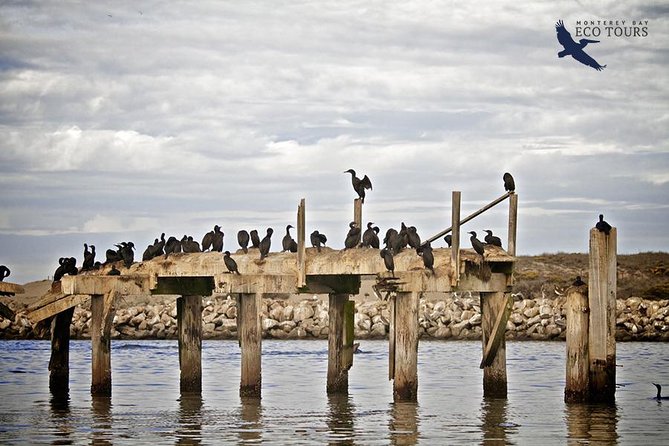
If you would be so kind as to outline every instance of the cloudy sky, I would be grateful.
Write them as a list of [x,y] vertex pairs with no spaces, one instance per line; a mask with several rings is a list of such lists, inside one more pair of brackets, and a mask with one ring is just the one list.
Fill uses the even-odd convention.
[[[588,232],[601,212],[618,230],[619,253],[669,249],[669,8],[656,1],[615,2],[604,0],[523,2],[401,1],[241,1],[160,2],[156,1],[36,2],[20,0],[0,3],[0,263],[12,268],[11,280],[19,283],[51,277],[61,256],[82,257],[83,243],[96,244],[100,257],[115,243],[129,239],[137,245],[137,257],[158,234],[201,236],[218,223],[226,234],[226,248],[235,248],[238,229],[275,227],[274,246],[279,246],[284,226],[293,222],[300,197],[307,200],[307,230],[326,232],[333,247],[341,247],[352,215],[353,192],[346,168],[370,176],[374,186],[365,203],[364,221],[374,220],[384,230],[403,221],[416,226],[424,239],[450,225],[450,191],[461,190],[465,215],[503,194],[502,173],[513,172],[519,197],[518,254],[588,251]],[[554,23],[561,18],[575,38],[577,20],[647,21],[647,37],[600,37],[585,50],[607,69],[599,72],[568,57],[560,58]],[[507,205],[502,205],[462,228],[479,231],[490,228],[506,239]]]

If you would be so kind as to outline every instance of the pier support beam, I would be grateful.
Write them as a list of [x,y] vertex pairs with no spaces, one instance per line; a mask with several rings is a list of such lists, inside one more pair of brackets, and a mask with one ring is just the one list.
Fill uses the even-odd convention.
[[349,294],[329,294],[329,303],[328,357],[327,390],[327,394],[342,393],[348,393],[348,371],[352,363],[352,339],[347,339],[350,335],[346,337],[346,311],[349,300]]
[[393,401],[417,401],[418,380],[417,367],[418,339],[418,326],[419,292],[399,292],[394,299],[394,366]]
[[67,394],[69,390],[69,353],[70,327],[74,311],[74,306],[54,316],[51,322],[51,355],[49,365],[49,387],[52,394],[57,395]]
[[589,373],[590,400],[594,402],[611,402],[615,400],[616,366],[615,323],[617,273],[617,230],[613,227],[608,235],[593,228],[590,232],[590,270],[588,288],[588,300],[590,310],[588,347],[590,364]]
[[[482,320],[482,340],[484,352],[484,358],[481,364],[484,371],[483,376],[483,389],[485,397],[507,398],[507,384],[505,342],[504,333],[508,316],[508,296],[503,292],[480,293],[480,300]],[[495,341],[487,348],[490,339]],[[492,347],[496,344],[496,348]]]
[[92,355],[92,371],[91,394],[95,396],[111,396],[112,386],[111,359],[111,329],[114,312],[114,307],[113,307],[117,292],[113,291],[107,294],[91,296],[91,333]]
[[589,311],[586,287],[574,287],[569,289],[565,306],[566,314],[566,381],[564,398],[566,403],[588,401],[589,376],[588,334],[589,318]]
[[260,308],[262,300],[262,293],[255,293],[253,294],[239,294],[237,302],[238,306],[237,318],[239,343],[241,350],[241,363],[240,396],[245,397],[260,397],[262,380],[261,373],[261,343],[262,333]]
[[202,339],[202,296],[182,296],[177,299],[177,318],[180,372],[180,392],[201,392],[202,386],[202,368],[201,361]]

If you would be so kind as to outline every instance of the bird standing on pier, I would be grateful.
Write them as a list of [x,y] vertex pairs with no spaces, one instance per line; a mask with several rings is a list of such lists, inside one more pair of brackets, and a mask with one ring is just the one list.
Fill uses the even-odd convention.
[[397,254],[401,249],[402,242],[398,231],[393,228],[389,228],[387,231],[385,236],[383,240],[386,248],[392,251],[392,253]]
[[241,273],[239,273],[236,261],[231,257],[231,255],[229,251],[225,251],[224,256],[224,262],[229,272],[234,274],[235,273],[239,275]]
[[413,226],[409,226],[406,231],[408,244],[410,246],[418,252],[421,246],[421,241],[420,237],[417,233],[417,229]]
[[349,225],[349,230],[345,239],[345,249],[349,249],[353,248],[357,246],[360,239],[360,235],[361,229],[357,226],[355,222],[351,222]]
[[256,231],[255,229],[250,231],[250,235],[251,245],[252,248],[260,248],[260,239],[257,230]]
[[380,251],[380,257],[382,257],[384,261],[384,264],[387,270],[394,276],[394,261],[392,252],[389,249],[385,248]]
[[432,249],[430,242],[428,242],[416,251],[421,255],[423,259],[424,266],[428,269],[434,274],[434,257]]
[[506,172],[503,176],[504,186],[506,191],[510,192],[514,192],[515,190],[515,182],[513,177],[510,173]]
[[318,252],[321,252],[321,245],[325,246],[325,244],[327,241],[327,237],[323,234],[322,234],[318,232],[320,231],[316,230],[310,234],[310,240],[312,247],[316,247]]
[[609,235],[610,231],[612,228],[610,224],[604,220],[603,214],[599,214],[599,220],[596,224],[596,229],[606,234],[607,235]]
[[170,236],[167,240],[165,244],[164,250],[165,254],[165,258],[167,258],[169,254],[180,253],[182,250],[181,241],[179,241],[176,237],[172,236]]
[[0,265],[0,281],[1,283],[4,279],[5,278],[9,276],[11,272],[9,268],[8,267],[4,265]]
[[292,237],[289,231],[294,226],[290,225],[286,225],[286,233],[282,240],[282,252],[288,251],[291,252],[297,252],[297,243]]
[[472,245],[472,246],[477,253],[483,257],[485,252],[484,246],[482,242],[477,238],[477,235],[475,231],[470,231],[469,234],[471,234],[470,240]]
[[212,251],[218,252],[222,252],[223,245],[223,241],[224,233],[220,230],[220,226],[215,225],[212,231],[205,234],[202,240],[202,252],[204,252],[211,248]]
[[192,236],[188,236],[186,240],[187,241],[182,241],[182,249],[184,253],[195,253],[202,252],[200,245],[197,241],[194,240]]
[[109,276],[118,276],[121,274],[119,270],[117,269],[115,265],[112,265],[112,266],[111,270],[106,274]]
[[54,282],[60,281],[62,277],[66,274],[71,275],[77,275],[78,271],[76,265],[76,260],[73,256],[68,258],[59,258],[59,266],[56,270],[54,274]]
[[660,384],[652,383],[657,389],[657,394],[655,398],[653,399],[660,400],[669,400],[669,396],[661,396],[661,386]]
[[495,246],[502,247],[502,243],[500,238],[496,236],[494,236],[492,230],[484,230],[487,234],[484,238],[485,243]]
[[[250,238],[249,233],[245,230],[240,230],[237,235],[237,238],[239,246],[240,246],[244,253],[248,253],[248,245]],[[257,236],[257,231],[256,234]]]
[[92,269],[95,262],[95,256],[96,254],[94,245],[90,245],[90,251],[88,245],[84,242],[84,252],[83,257],[84,257],[82,265],[82,271],[87,271]]
[[352,176],[352,184],[355,191],[358,195],[362,202],[364,204],[365,194],[365,189],[369,189],[372,190],[372,184],[370,180],[366,174],[362,179],[361,179],[356,176],[355,170],[349,169],[343,173],[350,173]]
[[119,249],[119,253],[123,261],[126,268],[129,268],[132,264],[134,260],[134,254],[133,250],[135,249],[133,242],[128,242]]
[[366,247],[371,247],[377,249],[380,247],[379,241],[378,234],[380,230],[378,227],[373,227],[373,222],[368,222],[367,228],[363,234],[362,239],[362,245]]
[[447,234],[444,238],[444,240],[447,244],[449,248],[452,246],[452,236],[451,234]]
[[272,228],[268,228],[266,232],[266,236],[261,240],[259,244],[260,256],[260,260],[263,260],[269,253],[271,245],[271,237],[273,233],[273,229]]

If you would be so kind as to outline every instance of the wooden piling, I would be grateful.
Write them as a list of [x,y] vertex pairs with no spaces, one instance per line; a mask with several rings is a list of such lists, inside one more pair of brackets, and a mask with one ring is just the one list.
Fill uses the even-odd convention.
[[238,298],[238,310],[237,314],[238,322],[238,333],[241,351],[241,363],[240,396],[245,397],[260,397],[262,380],[261,375],[261,341],[262,333],[260,308],[262,300],[262,293],[254,293],[252,294],[240,294]]
[[517,225],[518,197],[516,193],[514,193],[509,194],[509,204],[508,227],[508,234],[507,251],[510,255],[515,256],[516,254]]
[[91,296],[91,333],[92,355],[92,371],[91,394],[97,396],[110,396],[112,389],[111,358],[111,329],[114,312],[113,305],[117,294],[116,290],[107,294]]
[[70,327],[74,311],[74,306],[54,316],[51,322],[51,355],[48,368],[49,372],[49,387],[52,394],[58,395],[67,394],[69,390],[69,353]]
[[346,393],[348,390],[348,369],[345,365],[344,345],[345,325],[345,310],[346,304],[349,300],[348,294],[329,294],[329,308],[328,353],[327,394],[340,393]]
[[389,340],[388,371],[388,379],[393,380],[395,376],[396,338],[396,329],[395,331],[396,323],[396,293],[391,293],[388,297],[389,319],[389,331],[388,336]]
[[588,400],[589,382],[589,369],[588,340],[589,314],[588,300],[585,287],[571,287],[568,292],[565,308],[566,312],[566,380],[564,400],[568,403],[575,402],[583,402]]
[[460,219],[461,197],[461,191],[452,191],[452,213],[451,218],[452,222],[451,229],[452,227],[451,244],[451,260],[452,267],[451,286],[457,286],[460,275]]
[[401,292],[396,295],[395,314],[395,358],[393,392],[394,401],[417,401],[418,380],[417,367],[418,337],[418,324],[419,292]]
[[588,347],[590,364],[589,373],[589,400],[595,402],[611,402],[615,400],[616,360],[615,327],[616,294],[617,236],[616,228],[612,228],[608,236],[594,228],[590,232],[590,270],[588,288],[588,301],[590,310]]
[[[504,331],[506,326],[506,320],[504,320],[503,313],[507,311],[508,299],[504,292],[488,292],[484,293],[480,293],[480,301],[482,320],[482,340],[484,352],[484,361],[482,361],[483,371],[483,388],[485,397],[506,398],[507,394],[507,382],[506,365],[505,342],[504,336],[499,336],[495,334],[500,330]],[[488,340],[497,337],[497,349],[489,351],[486,359],[485,349],[488,343]]]
[[305,215],[306,211],[304,198],[302,198],[298,207],[297,216],[297,241],[298,245],[297,258],[297,269],[298,273],[297,282],[297,289],[302,288],[306,286],[306,240]]
[[201,392],[202,386],[202,366],[201,361],[202,339],[202,297],[197,295],[188,295],[177,298],[177,318],[180,372],[180,388],[181,392]]
[[356,198],[354,201],[354,215],[353,220],[356,224],[357,227],[361,229],[358,238],[358,245],[361,241],[362,233],[363,233],[362,208],[363,204],[361,198]]

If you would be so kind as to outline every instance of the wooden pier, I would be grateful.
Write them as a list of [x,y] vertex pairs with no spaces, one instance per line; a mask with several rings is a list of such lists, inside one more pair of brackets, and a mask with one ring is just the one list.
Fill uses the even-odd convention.
[[[394,275],[387,271],[377,249],[359,248],[343,250],[307,248],[305,244],[305,202],[301,200],[297,214],[298,253],[273,252],[261,262],[257,248],[245,254],[240,250],[233,254],[241,275],[230,274],[224,264],[222,253],[212,252],[163,256],[122,269],[120,276],[107,276],[111,264],[95,272],[63,277],[41,301],[31,307],[28,316],[33,323],[52,318],[52,355],[49,367],[52,390],[67,388],[69,328],[74,306],[90,301],[92,316],[92,395],[110,395],[112,389],[111,366],[111,323],[115,309],[122,301],[119,296],[143,294],[177,295],[177,315],[182,392],[201,392],[202,298],[215,292],[236,296],[239,344],[242,352],[240,396],[260,397],[261,391],[261,314],[259,308],[263,294],[329,294],[329,326],[327,392],[332,394],[348,392],[348,371],[353,363],[353,303],[348,297],[359,292],[362,277],[376,277],[378,291],[392,301],[389,341],[389,376],[393,381],[394,400],[416,400],[418,388],[417,358],[418,342],[418,305],[421,294],[427,292],[470,291],[481,295],[483,342],[484,395],[505,396],[507,389],[504,332],[509,314],[508,304],[513,283],[517,204],[517,197],[512,191],[497,199],[495,205],[509,197],[509,252],[494,246],[487,246],[483,260],[473,249],[460,249],[460,192],[454,192],[452,219],[453,248],[434,248],[434,273],[426,269],[414,249],[407,248],[394,257],[395,268]],[[354,203],[354,220],[362,224],[362,205],[357,199]]]

